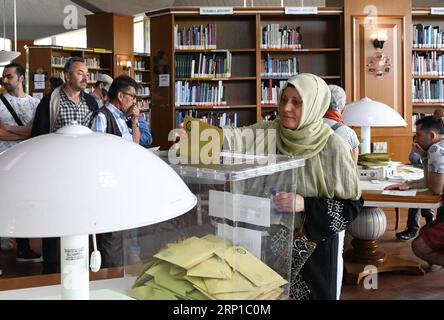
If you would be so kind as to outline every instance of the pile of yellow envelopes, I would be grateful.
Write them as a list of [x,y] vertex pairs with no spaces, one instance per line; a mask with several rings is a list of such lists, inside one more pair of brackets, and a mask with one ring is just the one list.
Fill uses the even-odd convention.
[[132,298],[150,300],[174,300],[178,299],[197,300],[211,299],[216,300],[248,300],[253,299],[264,300],[280,298],[284,290],[280,287],[288,283],[281,276],[241,246],[234,246],[229,242],[213,235],[208,235],[202,238],[191,237],[179,243],[169,244],[166,248],[155,254],[153,259],[144,265],[140,274],[129,293]]

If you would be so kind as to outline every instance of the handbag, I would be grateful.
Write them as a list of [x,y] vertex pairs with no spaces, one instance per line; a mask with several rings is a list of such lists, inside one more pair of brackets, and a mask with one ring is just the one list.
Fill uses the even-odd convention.
[[294,236],[292,250],[292,278],[295,278],[302,268],[308,259],[312,254],[316,248],[317,244],[315,242],[308,240],[307,236],[305,235],[304,228],[305,219],[306,215],[304,213],[301,228],[294,232]]

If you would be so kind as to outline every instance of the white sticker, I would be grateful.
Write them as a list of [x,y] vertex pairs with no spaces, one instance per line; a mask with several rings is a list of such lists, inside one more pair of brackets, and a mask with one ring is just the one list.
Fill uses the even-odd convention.
[[285,14],[318,14],[318,10],[317,7],[285,7]]
[[256,225],[268,227],[270,226],[270,213],[271,209],[270,204],[271,202],[269,198],[265,198],[239,194],[233,194],[229,192],[210,190],[209,195],[209,215],[238,222],[244,222]]
[[168,74],[160,74],[159,77],[159,87],[169,87],[170,79],[170,75]]
[[222,15],[233,14],[233,7],[201,7],[200,10],[200,14],[203,15]]

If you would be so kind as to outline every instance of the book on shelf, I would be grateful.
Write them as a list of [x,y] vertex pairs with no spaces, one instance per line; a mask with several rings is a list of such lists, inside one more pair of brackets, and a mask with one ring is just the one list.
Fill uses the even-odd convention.
[[231,68],[232,54],[227,50],[218,50],[217,52],[207,53],[185,54],[178,54],[175,58],[175,76],[181,78],[193,78],[197,79],[202,78],[227,78],[231,77]]
[[444,55],[435,51],[427,52],[414,52],[412,56],[412,72],[414,76],[444,76]]
[[413,24],[412,29],[413,44],[413,48],[443,48],[444,40],[444,32],[441,31],[439,26],[433,26],[431,25],[425,26],[422,24]]
[[286,59],[272,58],[268,52],[265,58],[261,60],[261,77],[290,77],[298,74],[299,70],[299,65],[298,61],[296,57]]
[[444,103],[444,80],[418,79],[412,79],[412,103]]
[[188,49],[197,49],[201,50],[210,49],[216,49],[216,24],[210,23],[205,26],[203,25],[195,25],[188,28],[184,27],[179,27],[179,25],[174,25],[174,47],[181,50]]
[[135,64],[134,69],[135,72],[140,71],[144,71],[146,70],[146,66],[145,61],[141,60],[135,60]]
[[[278,98],[281,91],[286,82],[286,81],[281,80],[277,82],[272,80],[273,79],[268,79],[268,81],[262,81],[261,86],[261,105],[277,105],[278,101]],[[275,83],[274,85],[272,84]]]
[[281,28],[279,24],[269,24],[262,27],[262,37],[261,48],[264,49],[287,48],[300,49],[302,46],[302,42],[301,27],[299,26],[295,28],[290,27],[286,25]]
[[[53,56],[51,58],[51,63],[53,67],[55,66],[60,67],[64,66],[67,61],[73,57]],[[88,58],[84,58],[86,66],[89,68],[100,68],[100,58],[96,57],[90,57]]]
[[238,127],[238,113],[236,112],[230,114],[226,112],[221,113],[212,111],[204,112],[196,110],[188,110],[187,112],[181,111],[176,111],[176,126],[179,126],[187,115],[214,126],[222,127],[227,126]]
[[175,106],[203,106],[226,105],[226,92],[223,85],[221,79],[217,83],[213,83],[205,82],[193,84],[188,81],[175,81]]
[[423,117],[428,116],[434,115],[430,113],[413,113],[412,116],[412,132],[416,132],[416,127],[415,125],[416,121]]

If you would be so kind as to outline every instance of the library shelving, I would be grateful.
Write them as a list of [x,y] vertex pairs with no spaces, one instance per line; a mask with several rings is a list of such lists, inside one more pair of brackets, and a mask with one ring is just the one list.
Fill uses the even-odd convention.
[[150,89],[151,81],[150,77],[151,73],[150,68],[150,57],[148,53],[133,53],[133,72],[132,76],[138,84],[137,93],[137,99],[139,107],[142,112],[149,112],[150,108]]
[[444,107],[444,16],[432,14],[432,8],[413,8],[412,11],[412,110],[413,131],[415,131],[414,124],[415,120],[424,115],[432,114],[435,109]]
[[98,78],[99,74],[103,74],[112,75],[112,52],[108,50],[96,48],[80,48],[56,46],[34,46],[26,46],[26,67],[27,73],[26,82],[26,86],[30,95],[34,95],[41,98],[43,94],[47,93],[47,85],[46,81],[50,77],[60,77],[63,79],[64,74],[63,70],[65,62],[71,57],[77,56],[84,58],[87,65],[89,74],[88,85],[88,91],[93,87]]
[[152,101],[151,115],[154,144],[166,149],[172,144],[167,139],[169,131],[174,129],[185,115],[189,114],[217,125],[245,126],[269,119],[277,113],[277,99],[282,83],[294,74],[305,72],[313,73],[321,77],[328,83],[344,85],[343,48],[343,8],[318,8],[318,14],[286,15],[284,7],[233,8],[233,14],[225,15],[210,15],[200,14],[200,8],[170,8],[147,13],[150,18],[151,31],[150,40],[151,45]]

